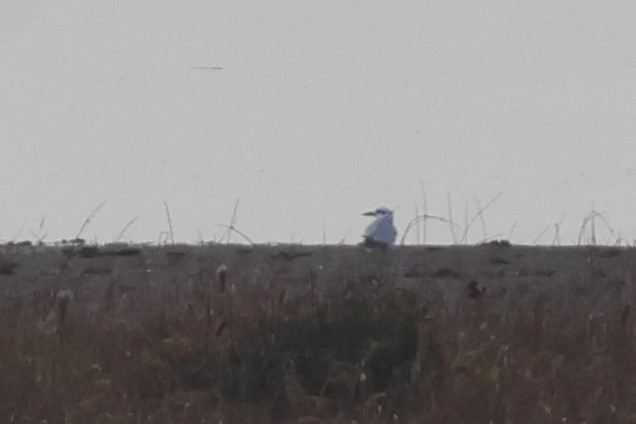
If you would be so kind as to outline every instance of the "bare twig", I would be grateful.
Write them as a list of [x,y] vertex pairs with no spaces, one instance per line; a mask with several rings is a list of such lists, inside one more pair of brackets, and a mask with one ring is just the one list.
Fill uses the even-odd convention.
[[107,200],[105,200],[97,206],[86,218],[82,224],[76,236],[75,235],[75,240],[81,239],[80,238],[84,230],[94,217],[101,209],[105,204]]

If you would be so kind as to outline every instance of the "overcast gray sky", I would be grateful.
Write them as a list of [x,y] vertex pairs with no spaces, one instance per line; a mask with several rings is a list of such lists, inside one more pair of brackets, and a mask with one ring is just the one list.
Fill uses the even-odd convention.
[[[593,209],[601,211],[617,232],[632,242],[636,227],[635,166],[636,98],[636,5],[633,1],[541,0],[518,2],[500,0],[408,1],[322,1],[6,0],[0,3],[0,170],[2,200],[0,240],[32,238],[44,215],[48,240],[73,237],[88,214],[105,198],[107,202],[83,235],[104,242],[112,240],[128,220],[140,216],[126,234],[126,240],[155,241],[166,226],[163,201],[170,205],[177,241],[213,240],[225,231],[217,224],[229,221],[236,198],[240,198],[237,226],[256,241],[319,242],[357,241],[367,220],[359,213],[380,206],[396,207],[396,222],[401,233],[421,198],[420,182],[426,189],[429,214],[447,215],[447,193],[451,195],[454,218],[463,224],[466,204],[472,217],[478,198],[482,204],[500,192],[504,194],[484,213],[488,236],[507,236],[516,221],[512,242],[531,243],[545,227],[565,217],[561,230],[562,242],[575,242],[584,216]],[[429,242],[451,242],[447,227],[431,223]],[[483,238],[481,225],[473,225],[471,241]],[[552,243],[551,229],[538,242]],[[601,240],[613,238],[598,225]],[[222,70],[197,69],[220,66]]]

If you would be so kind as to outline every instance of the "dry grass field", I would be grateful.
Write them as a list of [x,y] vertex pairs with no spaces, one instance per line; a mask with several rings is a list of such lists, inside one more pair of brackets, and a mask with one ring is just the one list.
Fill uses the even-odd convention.
[[72,245],[53,247],[21,245],[0,245],[0,423],[136,423],[523,423],[636,423],[636,323],[634,315],[636,251],[626,247],[526,247],[495,244],[467,247],[402,247],[383,252],[348,246],[181,246]]

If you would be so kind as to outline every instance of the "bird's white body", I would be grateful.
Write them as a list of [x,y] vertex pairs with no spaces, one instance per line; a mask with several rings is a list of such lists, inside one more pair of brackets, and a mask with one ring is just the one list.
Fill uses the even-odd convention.
[[364,241],[367,245],[385,247],[394,245],[397,235],[397,231],[393,223],[393,211],[383,207],[375,210],[375,211],[364,213],[365,216],[374,216],[375,218],[373,222],[367,227],[363,235]]

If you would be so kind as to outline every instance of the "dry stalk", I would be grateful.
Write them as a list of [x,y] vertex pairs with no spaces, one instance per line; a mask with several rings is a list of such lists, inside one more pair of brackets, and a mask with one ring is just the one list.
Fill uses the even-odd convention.
[[157,245],[166,244],[169,238],[169,232],[167,231],[162,231],[159,233]]
[[164,201],[164,204],[166,216],[169,228],[169,234],[171,242],[171,244],[174,244],[174,235],[172,221],[168,205],[166,201]]
[[[464,216],[464,228],[465,230],[468,226],[469,222],[468,213],[469,215],[468,201],[465,201]],[[462,243],[467,243],[467,237],[464,237],[464,233],[462,231],[462,239],[459,241]]]
[[553,224],[549,224],[541,230],[537,236],[533,239],[532,244],[536,244],[541,237],[551,228]]
[[43,240],[45,239],[48,234],[49,233],[37,234],[31,230],[29,230],[29,233],[33,236],[36,241],[37,244],[43,244]]
[[233,231],[240,235],[245,241],[247,241],[254,250],[261,255],[264,260],[274,273],[274,267],[268,256],[261,251],[257,244],[252,241],[247,235],[234,226],[229,226],[225,224],[217,224],[220,226],[226,227],[229,232]]
[[231,234],[232,230],[236,224],[237,220],[237,214],[240,198],[239,200],[238,196],[235,202],[233,211],[232,216],[231,216],[229,225],[226,225],[227,230],[226,231],[222,236],[219,242],[222,242],[223,239],[227,237],[226,242],[226,244],[230,244],[231,238]]
[[486,228],[485,219],[483,213],[483,209],[477,196],[475,196],[475,201],[478,208],[478,214],[480,221],[482,229],[483,240],[486,240],[488,237]]
[[559,245],[561,244],[560,239],[560,229],[566,215],[566,212],[564,212],[561,217],[559,221],[555,224],[555,233],[553,241],[553,245],[555,245],[555,243]]
[[[423,209],[422,211],[423,215],[427,215],[428,213],[426,192],[424,184],[420,181],[421,191],[422,201],[422,205]],[[427,227],[426,225],[427,223],[425,219],[422,223],[422,243],[426,245]]]
[[[453,222],[452,205],[451,197],[450,193],[447,193],[447,197],[448,217],[448,222],[451,223]],[[455,227],[451,224],[449,226],[453,241],[454,244],[457,244],[457,236],[455,231]]]
[[513,234],[517,226],[517,221],[515,221],[511,227],[511,228],[508,233],[506,238],[507,240],[511,240]]
[[11,242],[14,242],[22,233],[24,229],[24,227],[20,227],[20,228],[10,239]]
[[536,244],[541,237],[551,228],[555,228],[555,233],[553,238],[552,245],[555,245],[555,242],[560,245],[560,229],[565,218],[567,212],[564,212],[559,221],[552,224],[549,224],[541,230],[537,236],[533,239],[532,244]]
[[425,223],[429,220],[439,221],[440,222],[445,223],[451,226],[460,226],[457,223],[450,221],[446,218],[434,215],[424,214],[423,215],[417,216],[413,218],[408,222],[404,232],[400,241],[400,245],[404,245],[405,239],[409,232],[416,222],[421,221]]
[[325,246],[326,246],[326,231],[324,219],[322,221],[322,245]]
[[81,239],[80,238],[84,230],[94,217],[101,209],[105,204],[107,200],[105,200],[97,206],[85,219],[82,224],[76,236],[75,235],[75,240]]
[[597,241],[596,234],[596,227],[595,223],[597,218],[600,219],[615,240],[619,239],[619,237],[606,218],[602,212],[595,211],[591,211],[584,219],[580,228],[579,235],[578,234],[577,244],[581,245],[585,231],[589,224],[590,237],[589,241],[591,245],[596,245]]
[[554,236],[552,243],[552,245],[560,245],[560,225],[557,223],[554,224],[555,229]]
[[41,220],[39,225],[39,229],[37,235],[34,231],[30,230],[29,229],[29,233],[33,236],[37,243],[41,245],[48,234],[48,233],[44,232],[44,226],[46,218],[46,215],[44,215]]
[[114,240],[114,242],[119,242],[123,237],[126,231],[138,220],[139,216],[137,216],[132,219],[126,223],[122,229]]
[[486,210],[491,206],[501,197],[503,193],[499,192],[482,208],[479,203],[479,201],[476,196],[475,198],[478,208],[478,212],[471,218],[466,226],[463,231],[461,239],[463,242],[467,242],[468,233],[470,229],[477,219],[480,219],[482,223],[482,228],[484,233],[484,237],[486,240],[485,223],[483,215]]
[[[416,245],[420,246],[420,222],[419,220],[415,222],[416,226]],[[415,203],[415,216],[420,216],[418,208],[417,203]]]
[[608,230],[614,239],[618,239],[620,238],[617,234],[616,232],[610,224],[609,222],[604,215],[605,214],[599,213],[599,216],[598,216],[605,225]]
[[[592,211],[585,217],[584,218],[582,223],[580,229],[577,241],[578,246],[579,244],[580,246],[586,229],[589,222],[594,220],[596,216],[596,212]],[[592,234],[592,239],[594,239],[596,235]]]

